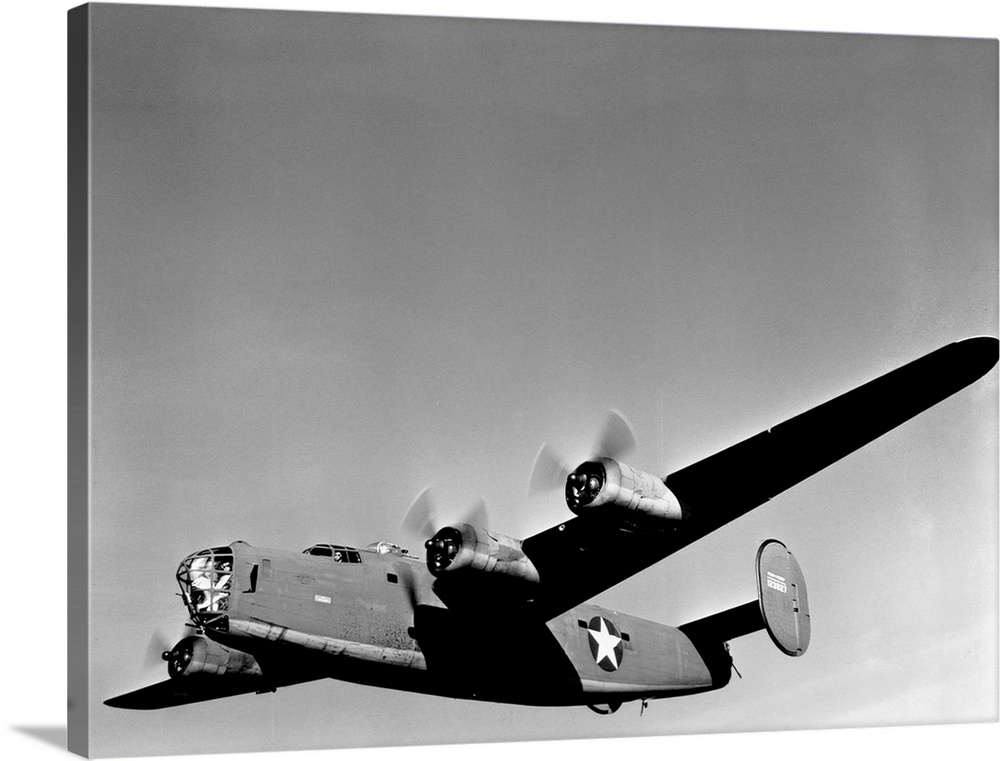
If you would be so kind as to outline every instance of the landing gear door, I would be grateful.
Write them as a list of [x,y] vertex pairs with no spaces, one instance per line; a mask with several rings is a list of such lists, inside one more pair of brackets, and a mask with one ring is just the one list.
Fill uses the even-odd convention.
[[810,636],[810,619],[805,581],[798,563],[790,551],[780,541],[768,540],[759,547],[757,559],[757,582],[760,607],[766,630],[778,648],[789,656],[801,656],[808,647]]

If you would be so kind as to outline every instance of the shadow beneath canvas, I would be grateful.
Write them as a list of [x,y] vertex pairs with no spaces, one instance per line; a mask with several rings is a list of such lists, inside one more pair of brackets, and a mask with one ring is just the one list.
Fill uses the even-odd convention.
[[66,746],[67,726],[12,726],[12,729],[34,738],[52,746],[65,750]]

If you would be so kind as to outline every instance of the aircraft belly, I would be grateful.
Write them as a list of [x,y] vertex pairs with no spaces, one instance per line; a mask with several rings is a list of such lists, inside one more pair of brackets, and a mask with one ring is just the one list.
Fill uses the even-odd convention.
[[242,636],[273,643],[282,643],[301,647],[312,651],[359,661],[414,668],[420,670],[427,668],[423,655],[412,648],[408,649],[395,648],[321,635],[262,621],[230,619],[230,631],[233,636]]

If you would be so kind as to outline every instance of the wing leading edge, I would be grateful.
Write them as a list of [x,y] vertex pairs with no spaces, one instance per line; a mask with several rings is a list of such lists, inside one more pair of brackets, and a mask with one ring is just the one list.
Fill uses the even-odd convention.
[[110,707],[137,710],[152,710],[173,707],[257,692],[269,691],[269,686],[260,676],[231,676],[227,677],[207,676],[193,676],[177,679],[170,679],[103,701]]
[[665,483],[681,502],[686,517],[677,528],[660,534],[629,532],[601,517],[578,517],[524,540],[523,549],[538,570],[541,587],[533,603],[545,618],[554,616],[609,588],[737,518],[981,378],[994,367],[1000,355],[1000,342],[994,337],[975,337],[952,343],[666,477]]

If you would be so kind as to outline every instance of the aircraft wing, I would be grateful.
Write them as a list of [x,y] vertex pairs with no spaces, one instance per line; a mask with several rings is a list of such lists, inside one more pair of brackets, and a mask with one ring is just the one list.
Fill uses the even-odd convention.
[[177,679],[169,679],[110,699],[104,702],[110,707],[140,710],[150,710],[177,706],[255,692],[265,689],[263,679],[258,676],[233,676],[219,677],[214,676],[194,676]]
[[104,701],[110,707],[137,710],[153,710],[191,704],[246,694],[271,692],[278,688],[325,678],[325,673],[318,676],[289,675],[275,682],[269,681],[260,676],[252,675],[196,675],[168,679]]
[[991,337],[975,337],[952,343],[831,400],[665,477],[665,483],[681,503],[686,518],[675,528],[649,533],[631,532],[602,517],[577,517],[526,539],[522,547],[538,571],[541,585],[533,603],[547,619],[591,598],[737,518],[948,397],[986,374],[998,362],[998,339]]

